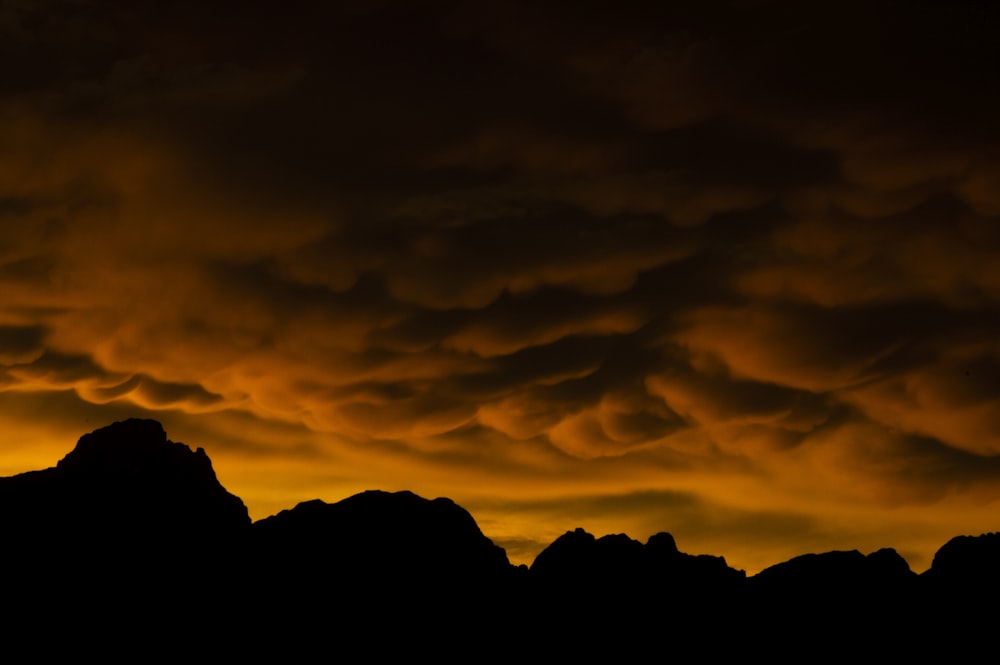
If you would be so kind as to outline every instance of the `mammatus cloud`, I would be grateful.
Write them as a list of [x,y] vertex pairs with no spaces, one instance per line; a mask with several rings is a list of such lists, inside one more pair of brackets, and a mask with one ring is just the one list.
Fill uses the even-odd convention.
[[[611,498],[683,493],[698,510],[653,510],[725,553],[718,534],[744,520],[805,549],[835,544],[834,531],[876,548],[879,530],[911,537],[916,556],[953,534],[956,509],[977,529],[996,493],[998,248],[998,98],[988,65],[997,56],[990,8],[713,3],[634,3],[615,9],[585,3],[569,9],[518,3],[313,5],[282,12],[218,2],[211,11],[42,2],[0,9],[4,73],[0,99],[0,384],[9,408],[35,415],[48,398],[77,423],[131,409],[155,413],[226,451],[249,502],[281,508],[280,496],[382,487],[465,497],[501,523],[503,509],[532,503],[508,541],[542,542],[541,520],[585,519],[587,506],[611,519],[642,511],[609,508]],[[8,429],[38,443],[44,435],[7,413]],[[282,489],[267,489],[266,468],[276,469]]]

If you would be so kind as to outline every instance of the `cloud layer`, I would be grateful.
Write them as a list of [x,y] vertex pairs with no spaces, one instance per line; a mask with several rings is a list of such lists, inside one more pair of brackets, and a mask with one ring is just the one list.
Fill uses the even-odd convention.
[[[214,2],[211,9],[149,3],[40,2],[15,3],[0,10],[0,118],[0,379],[10,431],[34,431],[11,411],[59,394],[73,424],[118,408],[155,412],[218,443],[257,518],[284,498],[378,487],[418,489],[474,503],[511,543],[538,542],[589,519],[656,531],[641,514],[658,515],[720,553],[751,551],[747,522],[777,549],[896,545],[921,561],[954,531],[996,529],[982,519],[1000,495],[1000,263],[1000,151],[994,10],[987,5],[810,3],[546,3],[290,3],[277,13],[263,4]],[[696,508],[656,509],[665,492]],[[269,464],[279,489],[259,480]],[[876,542],[879,533],[910,540]]]

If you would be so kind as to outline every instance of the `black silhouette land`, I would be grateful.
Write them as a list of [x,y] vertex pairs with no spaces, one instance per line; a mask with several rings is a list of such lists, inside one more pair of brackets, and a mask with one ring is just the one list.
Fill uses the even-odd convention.
[[243,502],[220,485],[205,451],[170,441],[158,421],[132,419],[88,433],[55,467],[0,479],[0,533],[2,537],[4,632],[9,651],[37,657],[67,653],[146,660],[153,656],[294,661],[375,661],[424,658],[450,662],[624,659],[690,662],[762,659],[785,662],[821,662],[835,658],[863,662],[934,656],[991,658],[998,617],[996,603],[1000,589],[1000,534],[955,537],[939,550],[929,570],[919,575],[891,548],[875,552],[837,551],[799,556],[749,577],[717,556],[683,554],[669,533],[658,533],[643,544],[624,535],[595,536],[577,528],[558,538],[528,566],[511,566],[504,551],[482,534],[470,513],[446,498],[428,500],[407,492],[368,491],[333,504],[313,499],[252,524]]

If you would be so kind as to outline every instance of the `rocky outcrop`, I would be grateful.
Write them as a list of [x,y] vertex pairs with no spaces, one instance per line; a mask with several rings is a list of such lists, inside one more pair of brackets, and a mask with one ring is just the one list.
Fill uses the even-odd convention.
[[918,577],[895,550],[827,552],[796,557],[748,578],[721,557],[683,553],[669,533],[657,533],[644,544],[621,533],[597,537],[579,528],[564,534],[538,555],[530,569],[510,566],[505,553],[483,534],[469,513],[448,499],[425,499],[409,492],[368,491],[332,504],[310,500],[251,525],[244,503],[221,486],[204,451],[170,441],[157,421],[128,419],[86,435],[55,467],[0,479],[0,560],[8,574],[4,589],[11,637],[56,631],[106,652],[122,634],[184,654],[209,643],[223,656],[306,660],[333,640],[340,649],[390,659],[417,654],[464,661],[480,655],[467,645],[489,645],[492,657],[516,659],[527,653],[564,659],[639,658],[665,647],[715,660],[759,655],[783,662],[818,656],[801,645],[822,645],[824,657],[914,657],[932,650],[987,644],[998,616],[988,601],[1000,590],[1000,534],[956,537],[940,549],[930,570]]
[[933,558],[931,567],[923,576],[936,586],[943,587],[975,588],[977,592],[989,591],[994,593],[1000,589],[1000,533],[989,533],[976,536],[959,536],[952,539],[940,548]]
[[580,528],[562,535],[538,555],[530,569],[533,579],[542,585],[564,587],[586,585],[590,592],[603,591],[614,593],[626,593],[630,584],[642,589],[643,594],[652,591],[668,591],[672,595],[688,591],[704,593],[706,589],[739,588],[745,580],[745,572],[730,568],[722,557],[703,555],[694,556],[679,551],[671,534],[663,532],[651,536],[645,545],[622,534],[606,535],[598,539]]
[[465,581],[506,575],[511,568],[505,552],[486,537],[468,512],[447,498],[428,500],[409,492],[368,491],[331,504],[318,500],[305,502],[253,524],[253,546],[271,562],[294,565],[300,570],[310,564],[329,570],[347,571],[349,579],[383,583],[391,579],[395,583],[412,582],[416,584],[454,585]]
[[56,550],[75,559],[102,557],[112,551],[132,550],[181,551],[232,538],[249,528],[250,519],[244,503],[221,486],[205,451],[168,440],[162,426],[157,421],[132,419],[113,424],[81,437],[75,448],[52,468],[0,479],[0,530],[8,546],[8,555],[21,550],[30,557],[46,556]]

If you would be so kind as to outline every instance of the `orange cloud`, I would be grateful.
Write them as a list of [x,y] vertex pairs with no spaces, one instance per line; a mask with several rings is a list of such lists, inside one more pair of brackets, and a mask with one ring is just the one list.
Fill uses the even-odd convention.
[[[86,13],[45,13],[31,2],[0,10],[0,31],[7,55],[0,90],[0,420],[12,441],[0,457],[3,468],[53,463],[56,449],[107,420],[138,413],[164,418],[172,435],[208,447],[258,518],[295,500],[381,487],[466,499],[524,555],[570,527],[635,533],[676,528],[679,542],[764,566],[806,549],[897,546],[924,558],[958,528],[991,529],[998,406],[993,394],[1000,290],[995,85],[980,63],[995,61],[994,22],[961,7],[927,13],[896,5],[856,7],[661,3],[566,8],[522,2],[428,5],[399,16],[397,4],[311,5],[296,12],[240,11],[154,17],[94,1]],[[755,538],[773,555],[753,555]]]

